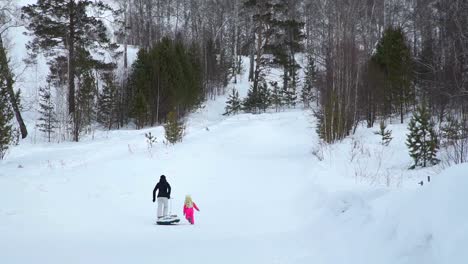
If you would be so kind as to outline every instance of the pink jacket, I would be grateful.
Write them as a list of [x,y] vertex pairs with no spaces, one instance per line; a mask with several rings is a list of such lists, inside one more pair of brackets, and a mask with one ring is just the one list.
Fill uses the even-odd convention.
[[199,210],[199,209],[195,203],[191,203],[193,204],[193,207],[187,207],[184,203],[183,211],[184,215],[191,216],[193,216],[194,210],[193,211],[194,207],[198,212]]

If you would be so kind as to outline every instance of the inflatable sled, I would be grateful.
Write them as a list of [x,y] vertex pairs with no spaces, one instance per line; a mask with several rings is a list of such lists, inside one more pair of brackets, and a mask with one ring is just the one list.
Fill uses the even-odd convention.
[[176,216],[178,215],[169,215],[157,219],[156,224],[159,225],[171,225],[176,224],[180,222],[180,219]]

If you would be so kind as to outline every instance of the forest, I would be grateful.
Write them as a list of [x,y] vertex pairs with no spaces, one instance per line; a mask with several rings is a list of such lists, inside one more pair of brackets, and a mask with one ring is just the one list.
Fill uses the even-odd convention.
[[[165,123],[169,114],[180,120],[209,100],[225,93],[229,83],[236,83],[239,72],[248,71],[251,88],[247,97],[242,99],[233,90],[226,109],[226,115],[241,112],[256,113],[300,107],[312,110],[319,121],[317,131],[324,142],[332,143],[353,134],[359,124],[369,127],[382,123],[383,131],[387,122],[402,122],[413,113],[423,117],[423,123],[432,134],[433,150],[443,144],[460,144],[464,152],[468,148],[468,2],[461,0],[240,0],[136,0],[90,1],[81,0],[51,1],[39,0],[18,10],[12,1],[7,1],[2,11],[3,25],[8,25],[12,13],[16,13],[32,38],[28,44],[29,62],[33,64],[39,53],[47,57],[50,71],[46,84],[40,90],[40,121],[38,125],[48,140],[56,139],[79,141],[81,136],[90,133],[97,125],[105,129],[117,129],[130,126],[137,129]],[[21,95],[13,91],[11,73],[3,44],[0,54],[0,112],[0,152],[20,134],[26,138],[27,132],[21,117]],[[268,75],[271,69],[281,70],[281,75],[273,81]],[[138,54],[134,61],[129,59],[129,49],[138,49]],[[249,68],[242,68],[241,57],[250,58]],[[19,125],[12,125],[14,117]]]

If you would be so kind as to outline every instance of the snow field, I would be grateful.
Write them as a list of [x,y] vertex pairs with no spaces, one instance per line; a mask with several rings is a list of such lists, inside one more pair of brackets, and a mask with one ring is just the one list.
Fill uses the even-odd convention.
[[[411,163],[405,144],[406,124],[390,124],[394,139],[387,148],[382,146],[374,132],[377,128],[368,129],[360,127],[355,135],[333,145],[321,146],[315,131],[315,118],[308,112],[300,109],[257,115],[244,114],[228,117],[222,116],[227,95],[210,102],[187,118],[187,134],[182,143],[172,146],[163,145],[163,127],[158,127],[141,130],[99,131],[77,143],[45,144],[37,133],[12,150],[4,161],[0,161],[0,263],[189,263],[262,263],[391,264],[422,263],[426,264],[463,263],[468,262],[468,215],[465,210],[468,165],[456,166],[440,173],[441,168],[407,170]],[[26,105],[25,116],[30,132],[34,132],[36,93],[48,72],[43,59],[36,68],[24,68],[22,61],[25,55],[24,44],[28,37],[22,35],[23,28],[14,28],[10,33],[14,70],[18,78],[16,85],[23,90]],[[179,226],[155,226],[156,205],[151,202],[151,192],[161,174],[165,174],[173,188],[172,212],[181,215],[184,196],[190,193],[202,211],[195,213],[196,224],[192,227],[183,219]],[[246,95],[249,84],[245,72],[235,86],[242,97]],[[159,142],[149,151],[144,136],[148,131],[157,136]],[[433,181],[421,187],[417,183],[430,175]],[[29,4],[32,0],[21,0],[20,4]],[[244,60],[244,69],[248,69],[248,61]]]

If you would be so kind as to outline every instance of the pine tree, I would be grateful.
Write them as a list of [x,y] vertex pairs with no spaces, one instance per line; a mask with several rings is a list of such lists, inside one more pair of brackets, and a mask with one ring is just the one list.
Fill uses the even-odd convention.
[[458,164],[468,162],[468,122],[467,118],[462,115],[461,119],[459,116],[457,117],[451,114],[447,116],[444,126],[442,128],[442,137],[444,140],[444,144],[446,155],[446,161],[451,162]]
[[436,164],[438,162],[436,155],[439,145],[438,139],[434,129],[434,124],[430,120],[430,114],[425,103],[419,105],[410,122],[408,128],[410,132],[407,136],[407,140],[406,144],[409,149],[410,155],[414,160],[414,165],[410,168],[414,168],[418,166],[426,167],[427,166]]
[[270,84],[272,88],[271,97],[271,104],[275,107],[275,111],[277,112],[283,107],[284,103],[284,95],[283,90],[279,87],[278,82],[271,81]]
[[77,96],[77,121],[74,125],[78,126],[78,132],[88,129],[88,131],[95,120],[96,122],[96,93],[97,89],[96,85],[96,81],[91,71],[86,71],[79,77],[79,88]]
[[314,96],[314,91],[316,84],[317,72],[315,66],[315,62],[311,56],[309,56],[308,59],[308,63],[305,72],[304,84],[301,93],[301,99],[305,108],[309,108],[310,104],[313,100],[317,100],[317,96],[315,94]]
[[323,141],[328,142],[326,127],[324,123],[325,118],[323,112],[322,108],[318,108],[317,110],[314,110],[314,115],[317,121],[316,132],[320,139],[325,140]]
[[297,100],[297,97],[296,88],[294,85],[290,85],[286,91],[284,91],[284,101],[286,106],[290,108],[295,108]]
[[77,104],[75,86],[76,80],[82,72],[79,71],[80,50],[88,51],[100,49],[106,49],[113,52],[118,47],[111,42],[108,36],[106,27],[102,19],[98,17],[103,12],[112,10],[109,6],[102,1],[75,0],[51,1],[40,0],[35,4],[28,5],[22,8],[23,13],[22,18],[28,20],[27,28],[34,37],[27,45],[33,60],[42,50],[47,57],[58,57],[65,49],[67,53],[67,69],[69,74],[67,75],[68,89],[68,111],[73,123],[73,140],[78,141],[81,128],[80,124],[82,115],[76,112]]
[[177,108],[178,114],[182,116],[199,106],[204,97],[202,81],[203,77],[201,63],[201,57],[198,51],[198,47],[194,44],[187,48],[180,40],[174,41],[168,38],[163,38],[160,42],[155,43],[153,47],[147,50],[141,48],[138,54],[137,59],[132,66],[132,70],[124,94],[129,94],[129,110],[139,108],[138,117],[135,111],[128,113],[130,117],[138,119],[143,123],[137,125],[141,127],[147,124],[153,125],[156,123],[164,121],[165,116],[173,109]]
[[253,86],[251,86],[247,93],[247,95],[244,99],[242,103],[242,107],[244,111],[252,113],[257,113],[259,109],[259,96],[258,89],[256,90],[254,90]]
[[0,78],[2,81],[7,94],[9,99],[9,101],[15,116],[18,123],[22,138],[26,138],[28,133],[27,129],[21,114],[20,92],[19,91],[15,94],[13,87],[14,83],[14,76],[10,68],[6,50],[3,44],[3,40],[0,34]]
[[412,68],[412,61],[410,49],[406,43],[404,32],[401,28],[395,29],[391,28],[386,29],[382,38],[376,48],[376,53],[373,57],[373,59],[381,68],[385,77],[385,85],[384,89],[385,99],[385,107],[386,114],[390,114],[394,112],[399,112],[400,114],[401,124],[404,120],[405,106],[412,101],[413,95],[411,90]]
[[102,75],[103,81],[103,89],[99,95],[98,104],[98,109],[99,109],[97,118],[99,123],[105,127],[110,130],[117,121],[117,110],[118,95],[117,86],[115,80],[115,76],[113,72],[107,72]]
[[13,139],[13,130],[12,126],[11,121],[13,117],[13,112],[9,102],[8,94],[3,84],[0,88],[0,160],[4,158],[9,147]]
[[253,52],[251,58],[252,62],[251,67],[252,78],[248,78],[252,80],[251,90],[248,95],[248,99],[245,103],[246,111],[256,113],[260,110],[259,106],[260,104],[258,96],[259,90],[265,81],[266,69],[269,63],[270,59],[265,56],[267,52],[284,55],[285,53],[275,45],[271,43],[274,38],[274,35],[278,33],[278,29],[280,22],[278,19],[277,13],[285,9],[284,4],[267,0],[248,0],[244,1],[244,9],[249,12],[252,17],[254,38],[255,52],[255,63],[253,63]]
[[232,89],[232,93],[230,94],[227,103],[226,101],[225,113],[222,115],[227,115],[236,114],[241,111],[242,105],[241,100],[240,100],[238,91],[236,89]]
[[[301,50],[301,42],[305,37],[302,32],[303,25],[305,24],[297,20],[297,4],[288,0],[280,0],[276,1],[269,1],[273,4],[274,9],[271,21],[270,30],[274,31],[273,37],[268,48],[274,57],[274,62],[281,66],[283,69],[283,90],[288,91],[296,89],[297,81],[297,72],[300,67],[295,58],[295,54]],[[287,106],[293,106],[296,104],[292,102]]]
[[393,138],[392,135],[392,130],[388,130],[386,129],[387,127],[384,121],[382,120],[380,123],[379,131],[374,132],[374,134],[382,136],[381,137],[381,144],[385,146],[388,146]]
[[151,134],[153,133],[149,132],[147,133],[145,133],[146,142],[147,142],[148,149],[152,149],[154,144],[157,143],[157,137]]
[[265,81],[262,81],[259,85],[256,90],[254,89],[253,84],[247,93],[247,97],[243,100],[243,104],[242,104],[244,111],[254,113],[260,113],[258,112],[263,111],[265,112],[271,104],[270,92],[268,88],[268,86]]
[[41,115],[38,121],[40,122],[36,125],[39,129],[39,130],[45,134],[49,142],[51,142],[51,137],[56,127],[58,121],[57,121],[54,104],[52,99],[50,83],[49,85],[40,87],[39,92],[40,99],[39,106],[40,107],[39,112]]
[[168,113],[166,123],[164,126],[165,130],[165,137],[167,141],[168,142],[172,144],[182,141],[182,139],[184,131],[184,127],[182,123],[178,119],[176,113],[173,111]]
[[148,109],[147,101],[143,93],[144,92],[138,92],[136,96],[135,95],[135,100],[133,104],[133,115],[136,120],[136,129],[140,129],[144,127],[147,119],[147,115]]
[[259,109],[263,110],[263,112],[267,112],[266,111],[271,105],[271,93],[266,82],[262,82],[259,88],[259,93],[258,97],[259,101]]

